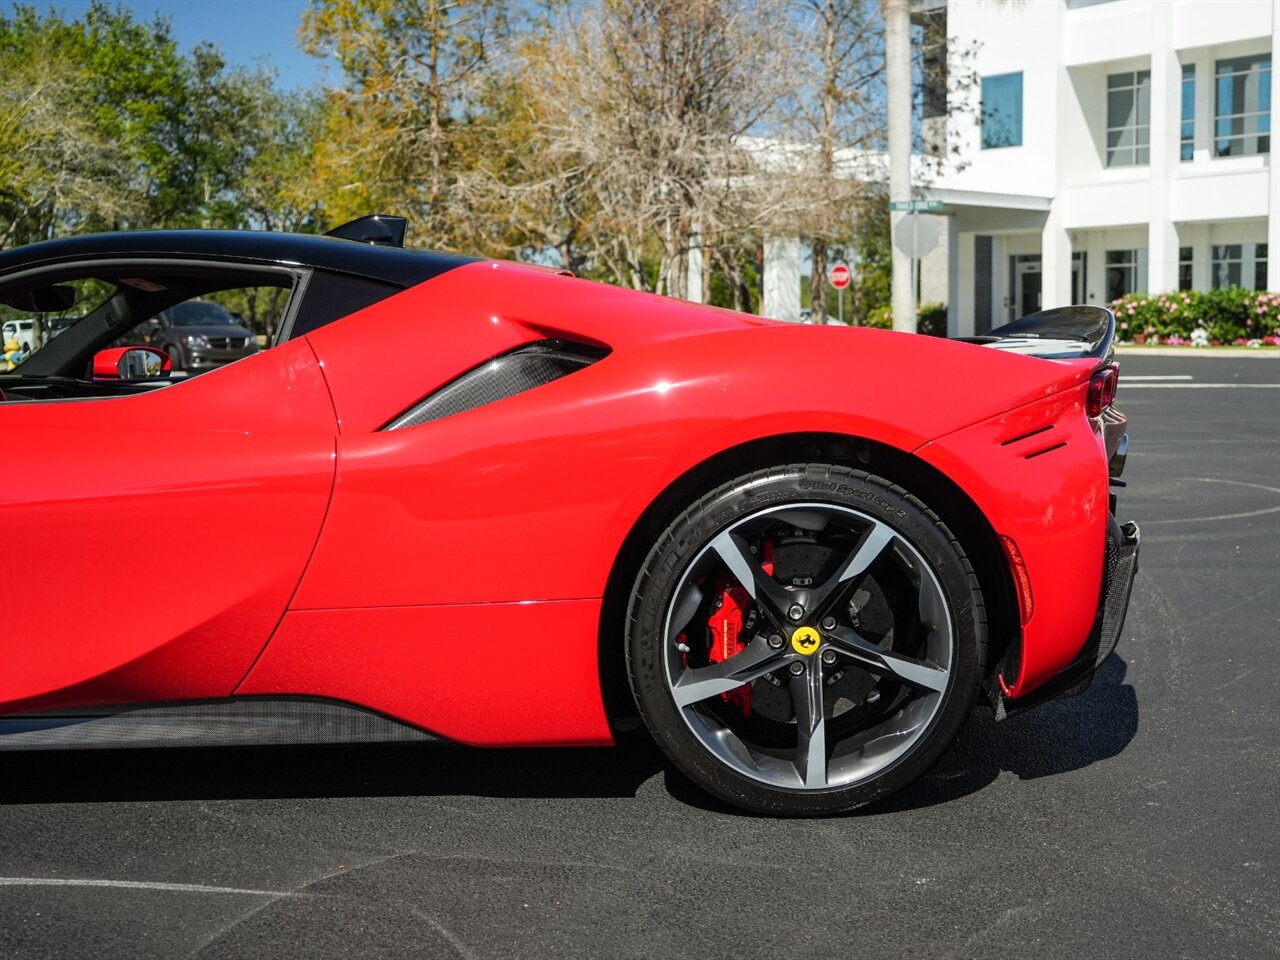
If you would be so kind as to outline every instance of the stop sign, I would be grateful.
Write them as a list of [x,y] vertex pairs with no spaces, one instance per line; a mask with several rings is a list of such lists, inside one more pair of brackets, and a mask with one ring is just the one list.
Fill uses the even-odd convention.
[[846,263],[838,262],[831,265],[827,273],[827,277],[832,287],[838,290],[843,289],[849,285],[851,281],[851,272]]

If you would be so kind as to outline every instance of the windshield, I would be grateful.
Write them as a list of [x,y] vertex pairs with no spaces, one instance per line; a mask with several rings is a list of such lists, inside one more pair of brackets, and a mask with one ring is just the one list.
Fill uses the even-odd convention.
[[178,326],[190,326],[235,325],[237,322],[227,310],[215,303],[203,301],[188,301],[174,307],[172,311],[172,323]]
[[109,282],[91,278],[59,280],[55,283],[38,282],[33,285],[21,284],[0,290],[0,374],[13,371],[36,351],[111,298],[117,288]]

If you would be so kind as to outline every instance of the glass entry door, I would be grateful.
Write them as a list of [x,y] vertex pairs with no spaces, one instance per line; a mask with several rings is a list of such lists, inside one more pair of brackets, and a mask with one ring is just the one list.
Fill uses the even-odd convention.
[[1010,274],[1011,282],[1009,322],[1041,310],[1042,273],[1041,254],[1015,255],[1010,257]]

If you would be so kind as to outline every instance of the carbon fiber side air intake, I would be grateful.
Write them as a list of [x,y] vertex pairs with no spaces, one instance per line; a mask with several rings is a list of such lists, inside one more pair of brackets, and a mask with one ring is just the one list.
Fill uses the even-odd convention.
[[519,347],[473,368],[428,396],[389,422],[382,430],[395,430],[441,419],[503,399],[551,382],[589,366],[608,354],[605,349],[559,340],[544,340]]

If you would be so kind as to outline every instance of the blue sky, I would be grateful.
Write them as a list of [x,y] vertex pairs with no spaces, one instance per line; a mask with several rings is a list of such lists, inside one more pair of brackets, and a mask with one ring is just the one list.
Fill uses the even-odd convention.
[[[290,90],[319,85],[326,77],[324,61],[304,54],[297,46],[297,34],[302,14],[308,5],[307,0],[120,0],[121,5],[131,10],[138,19],[149,22],[157,13],[170,21],[174,38],[185,53],[203,40],[214,43],[232,64],[252,66],[265,62],[276,70],[280,89]],[[41,5],[61,10],[68,19],[77,19],[89,6],[89,0],[60,0]]]

